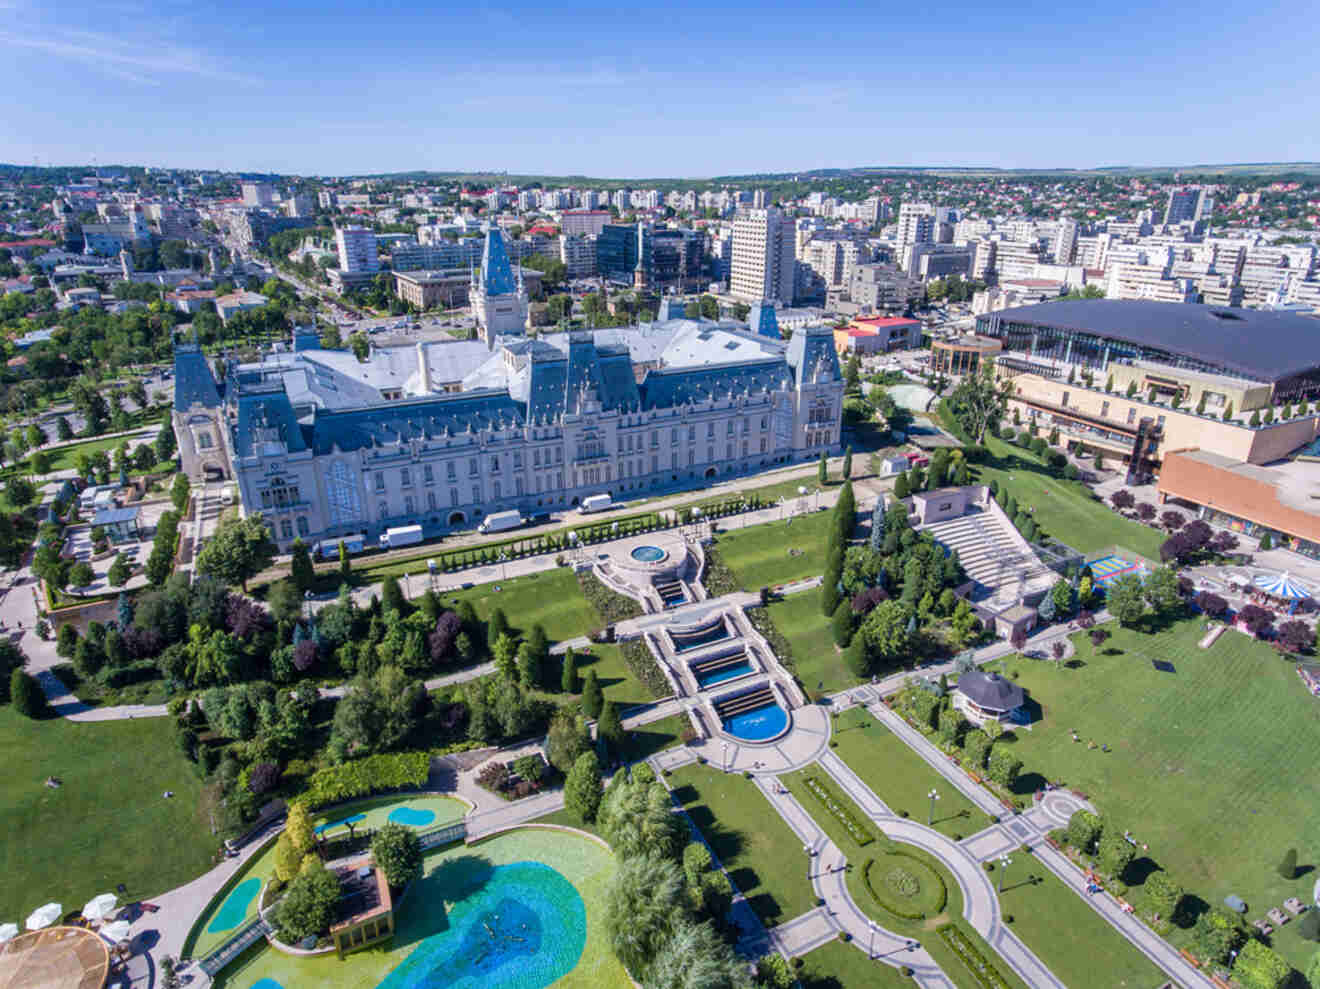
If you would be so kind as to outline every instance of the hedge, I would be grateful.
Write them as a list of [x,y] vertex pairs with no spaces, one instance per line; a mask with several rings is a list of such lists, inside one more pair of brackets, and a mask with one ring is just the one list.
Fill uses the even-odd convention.
[[847,831],[852,839],[860,846],[864,846],[874,841],[874,835],[853,813],[851,809],[836,794],[832,786],[824,783],[814,776],[806,776],[803,780],[804,786],[812,795]]
[[425,785],[429,776],[431,757],[428,752],[406,752],[373,755],[317,771],[309,777],[306,791],[299,798],[310,810],[379,792]]
[[752,627],[756,629],[768,643],[782,666],[791,673],[796,673],[796,667],[791,645],[777,626],[766,608],[761,605],[745,608],[744,613]]
[[711,597],[718,597],[741,590],[741,583],[725,562],[716,546],[708,545],[705,550],[706,562],[705,568],[701,576],[701,582]]
[[960,928],[950,922],[936,929],[941,939],[959,957],[978,984],[985,989],[1010,989],[1005,979],[982,954],[980,950]]
[[609,588],[590,572],[578,573],[578,581],[581,589],[589,604],[604,623],[611,624],[640,616],[643,612],[642,606],[635,600]]
[[659,667],[656,660],[642,639],[635,639],[620,643],[620,651],[630,671],[655,699],[670,696],[672,691],[668,681]]

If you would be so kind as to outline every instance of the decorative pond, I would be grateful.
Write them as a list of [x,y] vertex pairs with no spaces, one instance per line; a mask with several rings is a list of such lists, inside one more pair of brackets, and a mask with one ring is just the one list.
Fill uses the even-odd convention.
[[631,551],[630,555],[633,560],[643,563],[658,563],[665,559],[668,554],[666,551],[657,546],[651,545],[642,545],[636,547]]
[[764,704],[736,714],[729,715],[723,719],[724,730],[735,737],[752,742],[766,741],[778,737],[788,729],[788,713],[774,701],[770,700]]

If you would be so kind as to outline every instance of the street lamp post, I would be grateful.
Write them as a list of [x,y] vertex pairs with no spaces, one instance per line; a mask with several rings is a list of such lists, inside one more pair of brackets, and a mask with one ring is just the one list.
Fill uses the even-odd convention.
[[508,556],[506,552],[502,551],[499,556],[499,561],[501,565],[501,580],[507,580],[507,564]]
[[870,920],[869,922],[871,934],[871,942],[869,956],[874,961],[876,957],[875,950],[875,941],[877,930],[877,926],[875,920]]
[[721,768],[726,774],[728,771],[728,742],[722,742],[722,753]]
[[1000,860],[1001,871],[998,886],[998,892],[1002,894],[1003,885],[1007,867],[1012,864],[1012,859],[1004,855]]
[[928,826],[933,826],[933,814],[935,803],[940,797],[936,790],[932,788],[927,795],[930,799],[928,818]]
[[812,878],[812,865],[811,861],[813,852],[810,845],[804,845],[803,849],[807,857],[806,876],[809,883]]

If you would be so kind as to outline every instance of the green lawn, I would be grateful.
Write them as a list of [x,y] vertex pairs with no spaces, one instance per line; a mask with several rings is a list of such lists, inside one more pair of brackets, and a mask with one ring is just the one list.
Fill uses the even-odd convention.
[[821,574],[825,568],[826,539],[831,513],[822,511],[799,516],[792,519],[761,524],[718,535],[718,546],[725,562],[741,581],[745,589],[751,590]]
[[[537,828],[523,828],[470,846],[459,844],[425,857],[424,874],[398,906],[394,941],[338,959],[334,953],[310,958],[289,956],[264,946],[245,954],[216,980],[217,989],[247,989],[266,978],[290,989],[305,986],[334,986],[338,989],[372,989],[416,951],[429,951],[436,966],[466,955],[453,932],[455,925],[470,932],[482,920],[465,907],[463,890],[482,886],[491,869],[523,862],[539,862],[554,868],[576,888],[584,903],[586,915],[586,943],[578,962],[555,985],[564,989],[626,989],[632,984],[612,952],[604,926],[604,897],[616,866],[611,852],[585,837]],[[433,968],[427,984],[446,982],[446,972]]]
[[1035,507],[1033,517],[1044,534],[1061,541],[1084,554],[1113,544],[1123,546],[1151,559],[1159,560],[1159,548],[1165,537],[1162,533],[1138,523],[1123,518],[1103,503],[1094,499],[1090,491],[1079,482],[1072,482],[1052,476],[1034,454],[988,435],[986,445],[990,455],[988,463],[973,466],[974,480],[987,484],[994,478],[1002,489],[1007,488],[1023,508]]
[[925,824],[930,815],[930,801],[928,795],[932,788],[938,792],[933,823],[935,829],[955,841],[981,830],[989,824],[988,817],[937,773],[908,746],[863,708],[855,707],[841,714],[834,724],[833,741],[837,741],[836,754],[896,813],[906,812],[912,820]]
[[890,965],[869,959],[864,945],[861,950],[856,946],[835,941],[816,949],[803,957],[804,963],[798,974],[803,989],[905,989],[910,989],[914,982]]
[[[1076,635],[1078,668],[1055,669],[1053,665],[1019,658],[1006,664],[1042,711],[1041,721],[1014,744],[1027,769],[1088,793],[1107,818],[1149,846],[1149,856],[1187,889],[1213,905],[1235,892],[1248,902],[1252,921],[1293,894],[1308,901],[1320,852],[1320,777],[1306,769],[1316,733],[1317,701],[1306,692],[1292,666],[1270,648],[1230,629],[1207,651],[1197,647],[1203,624],[1187,619],[1156,635],[1110,627],[1114,634],[1098,655],[1086,636]],[[1275,936],[1275,946],[1299,968],[1315,949],[1298,938],[1292,923]],[[1296,880],[1283,880],[1275,869],[1286,851],[1295,846],[1307,874]],[[1153,659],[1171,663],[1176,672],[1160,672],[1152,667]],[[1109,754],[1083,743],[1093,741],[1110,746]],[[1185,935],[1176,930],[1172,939],[1180,945]],[[1084,742],[1070,741],[1073,729]]]
[[[476,585],[471,589],[445,593],[442,598],[445,607],[452,607],[460,600],[470,600],[483,622],[496,608],[502,608],[511,625],[521,632],[527,632],[537,623],[541,624],[552,642],[581,636],[602,623],[583,595],[573,573],[567,568],[557,568],[504,581]],[[414,588],[421,594],[420,585],[414,580]]]
[[691,765],[674,771],[669,780],[674,792],[754,910],[767,926],[774,926],[815,908],[816,902],[806,874],[807,858],[799,841],[751,781],[701,765]]
[[807,691],[821,690],[830,693],[856,685],[860,681],[852,673],[834,644],[828,619],[821,614],[820,591],[813,589],[789,595],[770,603],[767,610],[775,625],[788,641],[793,653],[793,662],[798,679]]
[[[1010,927],[1050,970],[1068,986],[1135,987],[1146,989],[1162,984],[1168,977],[1115,930],[1072,890],[1030,855],[1014,854],[1000,896],[1002,912],[1014,918]],[[1104,959],[1103,971],[1097,971],[1096,959]],[[997,884],[998,874],[991,874]]]
[[[30,721],[6,706],[0,708],[0,752],[4,753],[4,772],[0,776],[0,870],[6,879],[0,886],[0,918],[19,922],[44,902],[59,901],[68,910],[80,908],[91,897],[126,884],[125,900],[149,899],[197,877],[209,867],[220,838],[211,835],[201,804],[202,790],[194,767],[179,753],[169,718],[79,724],[62,719]],[[52,776],[64,783],[59,789],[48,788],[43,781]]]
[[[654,699],[649,692],[632,674],[623,658],[620,647],[614,644],[592,643],[585,650],[575,649],[580,686],[588,671],[594,669],[606,699],[612,700],[622,709],[639,704],[648,703]],[[552,675],[556,678],[562,676],[562,664],[559,657],[555,655]]]
[[[51,470],[55,471],[67,469],[73,469],[76,465],[76,456],[81,452],[89,455],[102,451],[106,451],[113,461],[113,451],[123,442],[131,441],[134,437],[122,436],[112,438],[96,439],[60,448],[51,451]],[[128,473],[136,473],[130,469]]]

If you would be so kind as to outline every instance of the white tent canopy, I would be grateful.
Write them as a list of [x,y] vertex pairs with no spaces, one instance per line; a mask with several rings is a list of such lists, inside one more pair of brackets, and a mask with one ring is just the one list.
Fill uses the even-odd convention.
[[98,932],[109,941],[116,943],[127,938],[129,934],[131,926],[130,921],[120,920],[106,925]]
[[1280,574],[1266,574],[1258,576],[1254,579],[1254,585],[1266,594],[1274,597],[1292,600],[1301,600],[1311,597],[1310,590],[1304,585],[1292,578],[1289,573],[1285,572]]
[[0,924],[0,944],[6,943],[14,938],[19,932],[19,928],[17,924],[13,923]]
[[116,894],[111,893],[104,893],[95,897],[84,905],[82,912],[84,918],[94,921],[102,921],[115,911],[118,902]]
[[39,908],[29,915],[26,921],[26,928],[31,931],[38,930],[50,926],[60,919],[63,913],[62,904],[51,902]]

